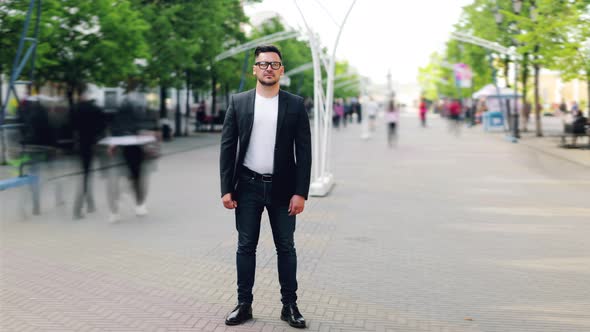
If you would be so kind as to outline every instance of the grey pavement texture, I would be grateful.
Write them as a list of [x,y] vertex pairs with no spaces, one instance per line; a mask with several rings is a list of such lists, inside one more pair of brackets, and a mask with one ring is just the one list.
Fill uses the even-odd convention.
[[[380,125],[371,140],[360,140],[361,127],[357,125],[334,131],[332,165],[337,183],[330,196],[310,199],[303,214],[297,220],[296,243],[298,253],[299,305],[312,331],[590,331],[590,189],[589,167],[524,145],[507,143],[497,134],[484,134],[480,127],[462,130],[459,136],[450,135],[443,120],[432,118],[428,128],[419,128],[417,119],[407,114],[401,118],[399,144],[391,150],[385,143],[385,125]],[[237,236],[232,212],[224,209],[220,203],[218,171],[218,134],[182,139],[169,146],[184,146],[158,161],[158,171],[152,175],[148,200],[149,216],[136,219],[129,196],[123,202],[123,222],[108,224],[104,183],[97,177],[95,187],[98,211],[82,220],[72,221],[71,212],[76,177],[61,178],[67,203],[56,207],[50,199],[45,201],[42,217],[25,216],[11,212],[27,196],[18,190],[1,193],[0,217],[0,331],[291,331],[280,319],[280,299],[275,254],[268,219],[264,216],[258,253],[253,321],[237,328],[224,326],[224,316],[235,306],[235,248]],[[51,185],[43,191],[51,197]]]

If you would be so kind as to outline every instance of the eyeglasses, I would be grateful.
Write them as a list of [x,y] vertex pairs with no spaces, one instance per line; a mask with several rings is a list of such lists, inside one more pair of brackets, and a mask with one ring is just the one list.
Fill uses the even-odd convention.
[[282,63],[280,62],[270,62],[262,61],[260,62],[256,62],[255,65],[257,65],[260,69],[265,70],[270,66],[273,70],[279,70],[282,65]]

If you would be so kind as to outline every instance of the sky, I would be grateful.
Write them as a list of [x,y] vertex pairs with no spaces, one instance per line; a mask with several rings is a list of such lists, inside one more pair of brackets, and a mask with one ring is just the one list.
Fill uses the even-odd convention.
[[[387,80],[387,73],[390,69],[394,83],[405,84],[416,82],[418,68],[427,64],[430,53],[443,50],[453,26],[458,20],[463,6],[470,4],[474,0],[357,0],[344,26],[336,51],[336,59],[346,60],[364,76],[369,77],[373,83],[384,84]],[[323,45],[332,53],[340,24],[354,0],[297,0],[309,25],[319,34]],[[262,3],[248,5],[244,8],[249,17],[263,17],[270,12],[277,12],[290,26],[304,32],[305,26],[294,0],[263,0]]]

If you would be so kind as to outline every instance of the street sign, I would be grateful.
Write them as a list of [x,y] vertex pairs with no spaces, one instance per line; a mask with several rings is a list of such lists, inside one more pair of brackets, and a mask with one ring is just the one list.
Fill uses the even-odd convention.
[[467,64],[462,63],[458,63],[453,65],[453,69],[456,83],[457,87],[462,88],[471,88],[472,84],[472,78],[473,74],[470,68]]

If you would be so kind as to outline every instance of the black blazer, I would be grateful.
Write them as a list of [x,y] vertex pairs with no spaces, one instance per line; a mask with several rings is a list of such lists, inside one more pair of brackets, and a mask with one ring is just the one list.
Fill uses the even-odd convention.
[[[288,201],[295,194],[302,196],[307,200],[310,184],[311,162],[311,137],[309,120],[304,105],[304,98],[280,90],[277,123],[277,130],[274,154],[272,197],[281,201]],[[249,143],[254,120],[255,90],[231,95],[224,122],[221,141],[220,162],[221,194],[234,193],[238,185],[238,173],[242,165]]]

